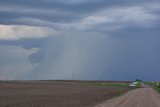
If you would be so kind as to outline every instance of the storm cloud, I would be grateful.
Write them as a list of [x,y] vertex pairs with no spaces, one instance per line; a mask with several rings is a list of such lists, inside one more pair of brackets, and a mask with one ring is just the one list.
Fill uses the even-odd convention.
[[84,79],[97,80],[101,79],[108,80],[133,80],[137,78],[147,80],[159,80],[160,70],[160,48],[159,50],[160,42],[160,2],[157,0],[136,0],[132,1],[126,0],[69,0],[67,2],[64,0],[11,0],[1,0],[0,3],[0,71],[1,78],[20,79],[72,79],[73,73],[74,73],[76,79]]

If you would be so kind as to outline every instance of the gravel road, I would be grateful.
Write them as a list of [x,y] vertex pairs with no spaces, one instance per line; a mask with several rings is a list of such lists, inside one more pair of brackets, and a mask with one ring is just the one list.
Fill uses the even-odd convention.
[[146,87],[148,88],[141,88],[129,91],[129,92],[123,95],[113,99],[107,101],[103,103],[96,106],[94,107],[160,107],[160,94],[155,91],[154,89],[150,88]]

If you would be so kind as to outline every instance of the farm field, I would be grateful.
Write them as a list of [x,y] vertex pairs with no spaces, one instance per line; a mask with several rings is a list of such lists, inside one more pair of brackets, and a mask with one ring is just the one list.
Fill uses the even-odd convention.
[[[129,87],[124,85],[119,85],[115,86],[114,84],[112,87],[111,83],[122,84],[126,84],[129,82],[124,82],[104,81],[1,81],[0,84],[0,107],[88,107],[96,105],[101,103],[107,100],[120,95],[130,90],[134,89],[133,87]],[[109,86],[105,85],[102,84],[104,83],[110,83],[110,85]]]

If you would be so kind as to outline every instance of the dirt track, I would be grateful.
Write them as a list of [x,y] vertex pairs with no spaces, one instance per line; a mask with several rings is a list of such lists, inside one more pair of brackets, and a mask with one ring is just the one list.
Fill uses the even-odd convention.
[[154,89],[150,88],[140,88],[138,89],[132,90],[127,93],[126,94],[121,96],[117,98],[112,99],[105,102],[96,106],[97,107],[160,107],[160,94],[155,91]]

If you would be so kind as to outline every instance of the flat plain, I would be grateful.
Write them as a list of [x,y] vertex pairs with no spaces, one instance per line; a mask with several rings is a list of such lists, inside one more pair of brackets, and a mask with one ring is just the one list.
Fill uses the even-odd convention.
[[122,86],[104,86],[99,84],[103,83],[123,83],[125,82],[105,81],[1,81],[0,84],[0,107],[91,107],[104,102],[105,101],[109,99],[111,99],[133,89],[132,87]]

